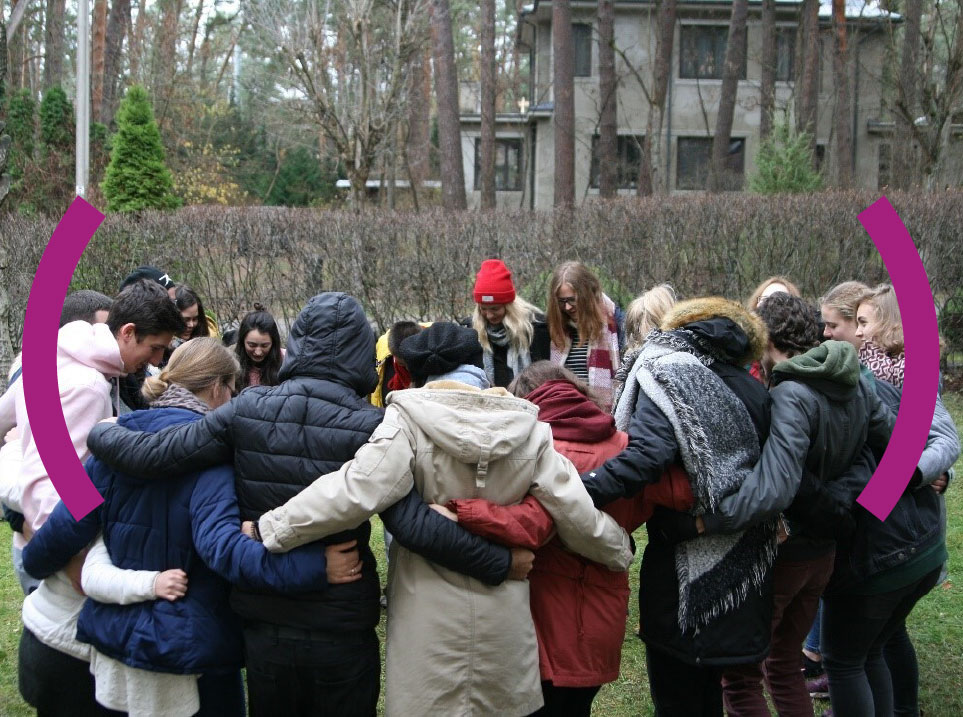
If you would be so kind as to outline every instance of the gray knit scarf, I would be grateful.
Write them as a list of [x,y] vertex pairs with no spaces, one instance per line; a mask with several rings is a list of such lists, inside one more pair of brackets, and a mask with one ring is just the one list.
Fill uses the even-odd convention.
[[196,413],[205,414],[211,410],[209,406],[198,398],[197,396],[181,385],[176,383],[170,383],[163,394],[150,403],[151,408],[164,408],[169,407],[180,408],[196,412]]
[[[490,344],[502,347],[507,346],[506,363],[513,373],[513,377],[516,377],[531,364],[529,351],[519,352],[511,341],[504,323],[496,326],[486,325],[486,332]],[[483,364],[485,372],[491,385],[495,386],[495,376],[494,357],[492,351],[484,351],[483,356]]]
[[[624,389],[614,412],[617,427],[623,430],[628,427],[640,390],[653,401],[669,420],[674,430],[683,465],[688,474],[695,500],[692,515],[711,512],[722,498],[736,490],[751,472],[760,455],[758,436],[744,403],[708,368],[719,356],[694,334],[683,328],[668,332],[655,330],[646,337],[646,343],[628,373]],[[776,556],[775,522],[769,521],[736,534],[703,536],[676,545],[676,567],[679,589],[678,622],[683,631],[691,631],[739,607],[751,590],[760,587]]]

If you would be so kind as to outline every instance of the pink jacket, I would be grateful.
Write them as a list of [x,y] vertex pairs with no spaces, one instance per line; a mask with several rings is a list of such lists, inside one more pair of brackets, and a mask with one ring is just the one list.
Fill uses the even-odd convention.
[[[65,422],[78,457],[82,463],[88,456],[86,441],[88,433],[97,422],[112,415],[110,379],[126,374],[117,341],[105,323],[92,325],[78,320],[61,327],[58,335],[57,364],[59,391]],[[41,527],[59,500],[56,492],[37,451],[26,409],[21,378],[13,388],[16,392],[16,415],[21,437],[23,458],[20,470],[19,483],[23,491],[22,512],[35,531]]]

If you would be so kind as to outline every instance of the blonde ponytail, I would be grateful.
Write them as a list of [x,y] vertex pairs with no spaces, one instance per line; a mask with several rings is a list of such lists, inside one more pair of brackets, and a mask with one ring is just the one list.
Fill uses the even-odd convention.
[[229,378],[238,376],[239,366],[237,359],[231,351],[222,344],[220,340],[212,337],[199,337],[183,343],[174,350],[167,365],[159,376],[146,379],[142,389],[142,395],[149,401],[155,400],[167,390],[172,383],[176,383],[196,395],[208,388],[219,380],[226,382]]

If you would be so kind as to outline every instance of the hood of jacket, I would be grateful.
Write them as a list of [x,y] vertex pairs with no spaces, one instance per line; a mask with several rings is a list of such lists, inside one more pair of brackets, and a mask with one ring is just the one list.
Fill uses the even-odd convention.
[[58,357],[58,369],[73,363],[78,363],[96,370],[108,378],[112,378],[126,374],[118,342],[106,324],[90,324],[84,321],[76,321],[67,324],[59,330],[57,347]]
[[596,443],[610,438],[616,431],[614,417],[604,412],[570,382],[565,380],[554,380],[543,383],[524,398],[539,407],[539,420],[548,423],[552,428],[553,437],[557,439],[587,443]]
[[359,303],[351,296],[338,292],[327,292],[314,296],[299,314],[289,334],[286,357],[279,373],[281,382],[294,377],[307,377],[339,383],[350,387],[360,396],[369,395],[379,382],[375,366],[375,336]]
[[676,303],[667,313],[660,328],[665,331],[683,328],[691,331],[714,347],[728,362],[737,365],[746,365],[760,358],[768,343],[768,333],[762,320],[737,303],[721,297],[704,297]]
[[482,390],[456,382],[438,381],[429,383],[423,388],[391,392],[388,401],[389,405],[394,405],[412,423],[420,428],[436,446],[459,462],[467,464],[494,461],[507,456],[529,441],[538,421],[538,408],[526,400],[514,397],[501,387]]
[[774,365],[773,372],[775,384],[785,380],[795,380],[803,382],[837,400],[844,400],[855,392],[860,380],[860,366],[855,348],[848,342],[830,340],[804,353]]

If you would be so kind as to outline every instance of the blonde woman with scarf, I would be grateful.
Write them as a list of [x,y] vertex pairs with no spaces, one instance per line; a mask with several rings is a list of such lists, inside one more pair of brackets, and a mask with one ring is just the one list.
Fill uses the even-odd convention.
[[587,382],[605,411],[611,411],[616,381],[615,377],[621,362],[621,342],[617,308],[610,298],[603,293],[598,278],[581,262],[566,262],[555,269],[550,285],[547,313],[550,338],[550,361],[569,369],[578,378]]
[[510,271],[502,261],[497,259],[489,259],[483,262],[477,275],[473,291],[475,306],[470,326],[476,330],[483,350],[483,367],[490,384],[494,386],[507,387],[511,381],[533,362],[547,359],[549,355],[549,337],[544,315],[534,306],[517,295]]

